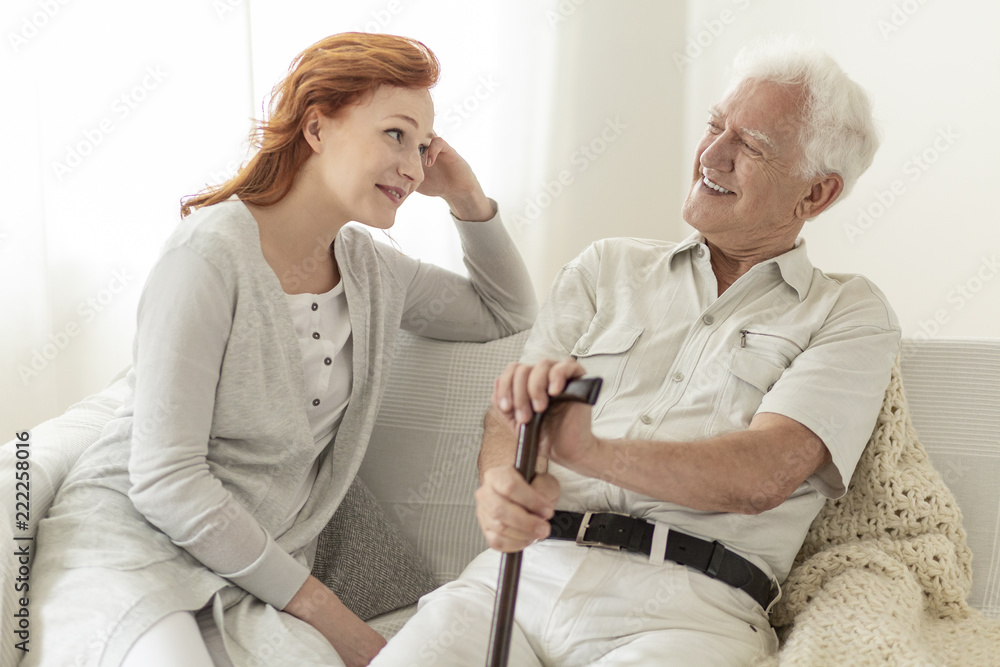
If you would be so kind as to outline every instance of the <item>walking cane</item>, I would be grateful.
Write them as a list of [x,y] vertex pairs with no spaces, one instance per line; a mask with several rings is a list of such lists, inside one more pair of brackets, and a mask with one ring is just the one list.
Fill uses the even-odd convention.
[[[487,667],[507,667],[514,620],[514,613],[522,556],[522,552],[503,553],[500,567],[497,591],[487,657]],[[515,466],[528,483],[534,480],[541,424],[545,411],[534,413],[530,423],[521,425],[517,445]],[[562,402],[580,402],[595,405],[602,383],[602,378],[579,378],[569,382],[562,393],[557,396],[550,397],[550,404]]]

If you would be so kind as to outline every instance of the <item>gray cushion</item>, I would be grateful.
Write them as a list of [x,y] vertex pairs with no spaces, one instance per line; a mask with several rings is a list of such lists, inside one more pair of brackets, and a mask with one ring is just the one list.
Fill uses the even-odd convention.
[[332,519],[320,534],[312,574],[332,589],[346,606],[363,620],[412,604],[421,596],[437,587],[433,576],[417,555],[413,546],[404,539],[397,528],[387,520],[378,502],[361,480],[356,478]]

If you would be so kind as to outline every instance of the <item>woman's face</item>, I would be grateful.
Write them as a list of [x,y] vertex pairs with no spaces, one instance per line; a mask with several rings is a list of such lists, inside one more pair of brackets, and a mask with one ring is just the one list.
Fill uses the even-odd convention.
[[433,104],[428,90],[381,86],[368,101],[347,108],[334,119],[317,114],[315,126],[311,121],[306,124],[307,137],[316,152],[304,168],[314,171],[328,204],[347,218],[378,228],[389,228],[394,224],[396,211],[409,194],[417,189],[424,177],[425,152],[433,137]]

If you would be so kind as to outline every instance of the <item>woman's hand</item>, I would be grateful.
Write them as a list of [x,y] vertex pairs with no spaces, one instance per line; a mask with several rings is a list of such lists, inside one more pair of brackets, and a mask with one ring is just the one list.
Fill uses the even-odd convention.
[[441,197],[448,203],[452,213],[460,220],[469,221],[485,221],[494,217],[495,213],[492,206],[468,163],[441,137],[435,136],[428,147],[425,155],[424,180],[416,191],[427,196]]
[[363,667],[369,664],[375,656],[386,644],[386,640],[347,608],[334,593],[311,574],[300,589],[283,610],[313,626],[327,639],[348,667]]

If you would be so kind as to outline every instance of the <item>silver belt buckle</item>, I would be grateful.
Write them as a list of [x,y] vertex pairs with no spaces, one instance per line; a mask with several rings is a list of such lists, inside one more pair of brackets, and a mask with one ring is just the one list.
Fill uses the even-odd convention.
[[583,546],[600,548],[617,551],[620,551],[620,546],[610,545],[596,541],[589,541],[585,539],[585,535],[590,523],[592,515],[597,514],[612,514],[629,517],[631,516],[627,513],[604,511],[605,512],[585,511],[578,530],[575,542],[578,545]]

